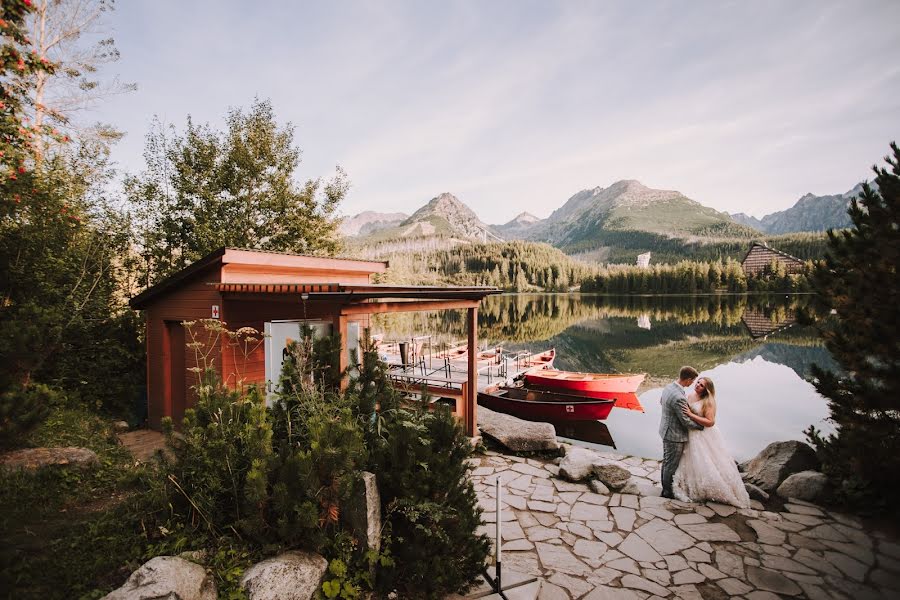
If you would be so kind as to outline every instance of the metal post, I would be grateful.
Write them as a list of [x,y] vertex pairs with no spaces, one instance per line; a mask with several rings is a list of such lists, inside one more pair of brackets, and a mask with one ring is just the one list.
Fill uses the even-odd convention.
[[496,572],[496,592],[502,592],[502,581],[501,576],[502,570],[501,566],[502,562],[502,552],[501,548],[502,542],[502,525],[501,478],[498,474],[496,481]]

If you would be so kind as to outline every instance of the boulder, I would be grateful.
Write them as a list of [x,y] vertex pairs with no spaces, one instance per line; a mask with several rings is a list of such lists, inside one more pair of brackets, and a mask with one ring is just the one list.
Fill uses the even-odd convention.
[[558,450],[559,446],[554,426],[548,423],[526,421],[479,406],[477,413],[478,417],[478,424],[482,434],[495,440],[508,449],[515,452],[528,452],[552,450]]
[[183,600],[217,600],[217,591],[215,583],[204,567],[184,559],[172,556],[160,556],[152,559],[133,572],[126,582],[121,587],[106,595],[102,600],[156,600],[160,599]]
[[611,493],[608,487],[604,484],[598,480],[593,479],[588,482],[589,487],[595,494],[608,495]]
[[744,486],[750,498],[762,502],[769,500],[770,495],[761,489],[757,486],[750,483],[745,482]]
[[559,464],[559,475],[563,478],[575,482],[581,481],[589,477],[592,473],[593,464],[599,461],[598,455],[591,451],[584,448],[573,447],[567,449],[565,455],[561,460]]
[[808,470],[793,474],[786,478],[777,488],[776,493],[783,498],[795,498],[811,502],[821,502],[826,493],[828,485],[827,477],[823,473],[812,470]]
[[813,449],[807,444],[795,440],[782,442],[775,442],[770,444],[755,457],[745,464],[745,481],[757,486],[763,490],[770,493],[776,489],[788,476],[802,471],[819,468],[819,462]]
[[7,471],[22,469],[28,471],[33,471],[50,466],[79,469],[83,470],[96,466],[98,462],[98,458],[95,452],[86,448],[74,447],[59,447],[57,448],[33,448],[18,450],[6,453],[0,456],[0,468]]
[[357,538],[364,540],[366,545],[366,549],[378,551],[380,547],[382,523],[381,518],[381,502],[375,474],[367,472],[361,472],[361,483],[354,492],[349,509],[349,522]]
[[328,564],[325,558],[317,554],[298,551],[290,551],[251,566],[245,573],[241,580],[241,586],[247,593],[250,600],[310,600],[318,591]]
[[616,491],[621,490],[628,482],[631,477],[631,473],[622,467],[611,463],[596,462],[592,467],[592,471],[596,478],[604,484],[610,489]]

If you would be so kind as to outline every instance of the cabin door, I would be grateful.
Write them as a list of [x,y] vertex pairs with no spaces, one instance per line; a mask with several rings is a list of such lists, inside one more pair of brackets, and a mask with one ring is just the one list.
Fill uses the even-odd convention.
[[185,359],[185,330],[179,321],[165,321],[165,334],[166,351],[164,358],[164,404],[165,408],[163,414],[171,417],[175,426],[180,428],[186,407],[186,377],[187,373]]
[[288,343],[298,341],[301,337],[301,327],[309,327],[316,338],[331,335],[332,331],[332,323],[328,321],[308,321],[292,320],[290,321],[276,321],[266,322],[264,326],[265,338],[265,362],[267,405],[273,401],[284,361],[287,356],[287,349]]

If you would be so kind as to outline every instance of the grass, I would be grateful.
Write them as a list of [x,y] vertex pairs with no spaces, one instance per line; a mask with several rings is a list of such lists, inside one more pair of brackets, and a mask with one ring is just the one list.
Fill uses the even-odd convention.
[[15,472],[0,474],[0,536],[4,540],[0,550],[0,590],[4,598],[28,599],[97,598],[120,584],[140,561],[146,545],[139,521],[132,516],[141,495],[136,493],[144,468],[136,466],[128,451],[118,444],[110,424],[96,415],[77,409],[58,409],[29,437],[28,446],[76,446],[89,448],[97,453],[100,465],[90,470],[47,468],[35,473]]

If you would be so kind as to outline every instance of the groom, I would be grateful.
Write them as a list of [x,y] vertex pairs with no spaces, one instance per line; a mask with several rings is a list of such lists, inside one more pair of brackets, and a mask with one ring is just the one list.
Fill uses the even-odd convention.
[[662,496],[666,498],[674,498],[672,489],[673,477],[681,459],[688,436],[688,428],[699,429],[704,428],[685,415],[683,411],[687,404],[684,388],[691,386],[698,376],[698,372],[693,367],[683,366],[680,371],[678,380],[674,381],[664,388],[661,399],[662,411],[659,433],[663,441],[663,459],[661,472]]

